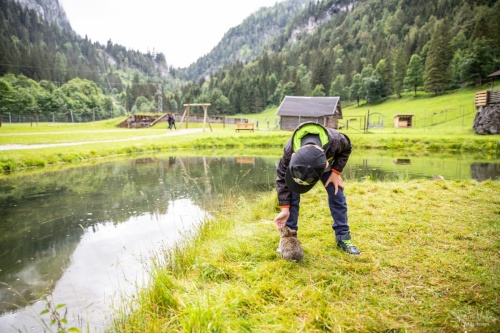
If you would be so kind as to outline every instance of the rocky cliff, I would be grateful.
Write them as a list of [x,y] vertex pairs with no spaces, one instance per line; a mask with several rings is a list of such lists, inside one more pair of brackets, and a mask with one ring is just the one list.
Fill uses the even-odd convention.
[[67,18],[64,10],[60,5],[58,0],[13,0],[23,6],[36,11],[40,17],[49,22],[53,22],[57,23],[60,27],[68,31],[72,31],[71,26]]

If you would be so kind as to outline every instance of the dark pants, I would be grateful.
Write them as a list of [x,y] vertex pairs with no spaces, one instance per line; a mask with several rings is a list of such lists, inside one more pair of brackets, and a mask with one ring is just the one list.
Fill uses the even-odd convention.
[[[339,186],[337,195],[334,194],[335,190],[334,186],[331,182],[325,189],[327,190],[329,207],[333,220],[332,229],[334,230],[337,240],[346,240],[350,239],[350,235],[348,223],[346,199],[343,190]],[[300,194],[292,192],[290,204],[290,215],[286,224],[290,229],[298,231],[298,222],[300,198]],[[321,179],[323,186],[330,176],[332,171],[327,171],[322,175]]]

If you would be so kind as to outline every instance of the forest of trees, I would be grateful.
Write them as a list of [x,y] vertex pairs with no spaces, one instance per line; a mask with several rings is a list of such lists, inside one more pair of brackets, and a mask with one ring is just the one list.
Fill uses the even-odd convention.
[[[156,100],[158,83],[164,83],[159,78],[158,71],[168,72],[164,54],[147,54],[127,49],[110,41],[105,46],[80,37],[73,32],[64,30],[54,23],[49,23],[39,18],[35,11],[25,8],[10,0],[0,0],[0,112],[22,115],[34,113],[55,115],[59,119],[68,113],[79,114],[81,119],[93,119],[96,115],[100,119],[106,115],[110,117],[140,110],[148,111],[157,110]],[[77,100],[67,91],[63,94],[67,86],[72,86],[71,91],[81,90],[86,97],[93,98],[92,102]],[[42,101],[47,94],[51,95],[52,102]],[[93,86],[90,90],[84,86]],[[102,105],[101,100],[107,102]]]
[[100,88],[92,81],[85,79],[75,78],[59,87],[46,80],[38,82],[21,75],[6,74],[0,81],[0,98],[2,102],[1,111],[15,117],[14,121],[22,119],[26,121],[49,121],[76,122],[98,120],[111,118],[117,115],[111,98],[103,94]]
[[277,36],[282,36],[290,21],[302,11],[304,6],[311,0],[288,0],[280,3],[276,3],[273,7],[263,8],[252,14],[237,26],[230,28],[220,42],[207,54],[198,59],[196,63],[185,69],[178,70],[178,76],[186,80],[194,80],[200,77],[203,77],[215,72],[225,66],[239,61],[245,63],[251,61],[260,56],[268,44]]
[[[405,92],[416,94],[419,89],[437,94],[466,85],[481,85],[488,74],[500,69],[500,19],[500,0],[442,0],[436,1],[386,0],[335,0],[311,1],[301,12],[297,9],[307,1],[294,0],[287,22],[285,16],[270,15],[273,10],[260,10],[228,33],[214,51],[185,70],[168,68],[163,54],[142,54],[111,42],[101,45],[38,19],[36,12],[22,8],[13,1],[0,0],[0,112],[75,114],[88,117],[96,114],[114,116],[131,112],[150,112],[158,110],[158,94],[162,94],[163,110],[176,112],[183,103],[212,103],[210,113],[222,115],[258,113],[270,106],[278,106],[285,95],[306,96],[340,96],[343,102],[377,103],[388,98],[399,98]],[[276,28],[274,33],[266,37],[267,45],[258,44],[255,36],[272,26]],[[188,81],[181,79],[188,73],[203,73],[208,67],[213,74]],[[263,49],[262,53],[231,59],[237,51]],[[314,32],[306,31],[313,24]],[[279,25],[270,21],[280,19]],[[216,64],[221,57],[226,60]]]

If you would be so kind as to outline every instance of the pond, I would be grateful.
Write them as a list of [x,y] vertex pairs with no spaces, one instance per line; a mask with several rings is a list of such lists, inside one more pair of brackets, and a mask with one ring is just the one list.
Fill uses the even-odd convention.
[[[39,316],[46,303],[39,298],[42,292],[51,293],[56,304],[65,303],[68,310],[68,321],[78,327],[89,327],[91,332],[103,332],[110,317],[109,309],[125,294],[130,294],[147,282],[152,256],[194,233],[198,225],[222,202],[241,195],[255,197],[256,193],[274,190],[275,170],[279,157],[188,157],[156,156],[116,161],[58,171],[9,178],[0,181],[0,306],[0,332],[43,332],[43,321],[49,323],[49,315]],[[436,175],[449,179],[500,179],[500,162],[486,156],[472,160],[461,156],[412,156],[383,153],[361,152],[352,156],[343,174],[346,180],[365,178],[387,180],[406,178],[431,178]]]

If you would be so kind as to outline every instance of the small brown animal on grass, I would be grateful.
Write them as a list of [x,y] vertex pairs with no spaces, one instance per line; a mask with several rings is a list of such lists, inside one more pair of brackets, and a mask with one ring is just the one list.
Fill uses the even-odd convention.
[[280,230],[281,239],[280,240],[281,257],[288,261],[299,261],[303,260],[304,256],[304,252],[302,248],[301,243],[296,237],[296,231],[289,228],[290,227],[285,226]]

